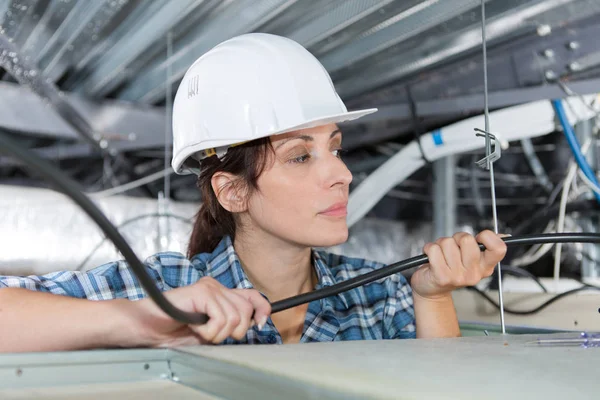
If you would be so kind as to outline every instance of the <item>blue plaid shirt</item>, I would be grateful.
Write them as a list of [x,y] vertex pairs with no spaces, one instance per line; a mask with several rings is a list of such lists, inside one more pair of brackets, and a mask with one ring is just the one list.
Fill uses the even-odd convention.
[[[401,274],[397,274],[334,296],[310,303],[307,312],[301,342],[323,342],[328,341],[412,338],[416,337],[415,320],[411,287]],[[0,287],[17,287],[92,300],[106,300],[118,298],[138,300],[147,296],[133,272],[124,260],[106,264],[85,272],[61,271],[39,276],[18,277],[0,276]],[[197,254],[190,261],[180,253],[170,252],[158,253],[148,258],[145,263],[148,272],[158,287],[162,291],[193,284],[203,277],[211,276],[227,288],[251,289],[253,286],[242,268],[229,237],[225,237],[212,253]],[[318,278],[317,289],[332,285],[382,267],[382,264],[361,259],[341,256],[321,251],[313,250],[313,259]],[[256,327],[250,329],[241,341],[227,338],[223,344],[282,344],[282,339],[270,318],[261,331]]]

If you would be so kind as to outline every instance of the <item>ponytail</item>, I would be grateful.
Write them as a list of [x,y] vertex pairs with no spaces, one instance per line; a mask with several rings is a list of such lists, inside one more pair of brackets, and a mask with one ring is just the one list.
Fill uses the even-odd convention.
[[227,172],[239,176],[239,183],[245,185],[248,195],[258,188],[257,183],[258,178],[265,168],[267,159],[267,149],[272,149],[268,137],[230,148],[221,161],[215,155],[201,161],[201,171],[196,184],[201,194],[202,205],[196,215],[188,246],[187,254],[188,258],[201,253],[212,252],[224,236],[230,236],[234,241],[236,230],[236,220],[233,214],[222,207],[212,187],[212,176],[218,172]]

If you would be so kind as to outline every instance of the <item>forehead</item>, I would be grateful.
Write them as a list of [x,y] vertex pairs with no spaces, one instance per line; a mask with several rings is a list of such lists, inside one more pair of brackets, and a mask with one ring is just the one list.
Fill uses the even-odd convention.
[[275,135],[270,137],[272,143],[276,143],[296,137],[301,136],[310,136],[316,139],[319,137],[329,138],[330,135],[334,132],[339,131],[339,127],[335,124],[328,124],[310,128],[304,129],[286,133],[279,135]]

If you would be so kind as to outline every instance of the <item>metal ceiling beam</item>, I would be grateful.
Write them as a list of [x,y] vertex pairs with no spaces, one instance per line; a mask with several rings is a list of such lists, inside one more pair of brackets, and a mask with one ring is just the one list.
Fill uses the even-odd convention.
[[350,42],[325,55],[321,61],[328,71],[333,72],[353,64],[421,33],[431,28],[457,16],[479,5],[482,0],[464,0],[450,1],[426,0],[396,15],[371,29],[356,40]]
[[146,68],[139,72],[136,80],[119,94],[120,99],[131,101],[140,101],[146,103],[153,103],[163,98],[167,84],[173,85],[181,79],[186,71],[196,58],[224,40],[243,33],[254,31],[286,9],[298,0],[239,0],[234,2],[223,3],[204,24],[200,25],[183,38],[175,42],[173,56],[170,62],[173,74],[170,80],[166,82],[166,74],[167,62],[163,59],[156,59]]
[[20,50],[9,38],[0,33],[0,66],[7,70],[9,74],[15,78],[18,82],[28,87],[38,96],[49,103],[52,108],[77,132],[79,136],[85,140],[102,154],[110,155],[110,151],[101,144],[100,138],[96,138],[93,129],[69,102],[65,101],[64,96],[55,85],[43,76],[37,67],[22,54]]
[[40,0],[24,0],[17,2],[8,0],[8,3],[5,14],[1,15],[4,19],[0,24],[2,27],[3,34],[14,40],[18,40],[20,38],[23,31],[29,31],[36,22],[36,18],[33,14],[37,7]]
[[71,44],[94,18],[99,11],[106,7],[108,2],[113,0],[98,0],[94,1],[78,1],[66,17],[59,26],[55,33],[45,42],[43,47],[39,52],[34,54],[35,58],[35,63],[43,67],[40,63],[47,55],[51,58],[50,65],[55,60],[63,56],[64,53]]
[[[481,25],[477,23],[455,32],[426,42],[421,46],[401,52],[397,55],[388,57],[384,60],[372,65],[363,65],[360,76],[369,77],[358,81],[354,75],[337,82],[336,86],[341,97],[352,97],[389,83],[432,66],[450,58],[481,47]],[[537,26],[529,21],[540,14],[575,1],[576,0],[533,0],[515,9],[513,3],[508,1],[495,4],[497,8],[495,14],[490,14],[486,28],[487,41],[490,41],[528,32],[537,32]]]
[[[107,101],[99,104],[81,98],[73,94],[66,94],[63,98],[76,108],[90,123],[96,132],[100,132],[108,139],[110,146],[120,152],[163,147],[165,143],[164,131],[165,117],[165,109],[160,107],[142,108],[114,101]],[[0,127],[13,131],[18,131],[58,138],[78,139],[77,132],[32,92],[25,88],[12,83],[0,82]],[[438,100],[420,101],[416,103],[416,111],[419,117],[459,116],[482,111],[482,94],[476,94]],[[551,84],[537,87],[498,91],[489,93],[489,108],[499,108],[538,100],[567,97],[559,85]],[[379,107],[379,112],[364,117],[359,120],[341,124],[346,125],[369,123],[381,121],[411,119],[410,107],[406,102]],[[89,145],[81,144],[55,146],[36,150],[42,156],[58,159],[86,157],[95,153]],[[580,94],[600,93],[600,78],[568,82],[568,88]],[[379,134],[367,136],[360,134],[360,144],[384,140]],[[397,136],[398,132],[390,131],[385,134],[385,138]],[[4,160],[0,166],[14,165],[14,161]],[[349,144],[359,138],[347,138]]]
[[[474,94],[437,100],[419,101],[415,104],[416,112],[419,117],[428,117],[450,115],[459,116],[483,111],[483,94]],[[536,87],[505,90],[489,93],[489,108],[500,108],[547,99],[566,98],[566,94],[558,84],[549,84]],[[379,111],[361,118],[355,123],[362,123],[398,119],[411,119],[410,105],[406,102],[378,107]],[[600,93],[600,78],[586,80],[567,82],[568,87],[575,92],[582,95]]]
[[3,20],[7,17],[5,17],[8,10],[9,10],[10,0],[0,0],[0,26],[2,26],[3,22]]
[[76,57],[76,51],[88,49],[101,41],[105,31],[124,9],[127,10],[129,3],[135,4],[139,0],[112,0],[109,2],[105,2],[104,7],[98,8],[96,12],[90,11],[91,16],[87,22],[79,21],[84,27],[72,27],[73,32],[69,32],[67,40],[63,40],[52,49],[43,57],[38,58],[38,64],[43,70],[45,75],[53,81],[57,81],[72,64],[77,61]]
[[344,0],[331,9],[326,12],[322,12],[315,18],[286,35],[290,38],[302,44],[308,48],[317,43],[337,33],[358,21],[376,12],[399,0]]
[[[164,132],[165,120],[165,108],[143,107],[138,107],[118,101],[107,101],[100,103],[91,102],[75,94],[63,93],[60,97],[89,123],[91,131],[95,132],[107,141],[107,147],[116,149],[117,151],[164,146],[165,142]],[[0,127],[12,131],[16,131],[48,137],[78,140],[80,136],[75,127],[67,123],[58,113],[36,94],[27,88],[14,83],[0,82]]]
[[205,12],[212,8],[210,4],[216,2],[213,0],[209,1],[199,0],[183,0],[173,1],[163,0],[148,4],[144,17],[138,19],[137,23],[128,30],[128,34],[123,36],[94,66],[90,75],[78,84],[78,91],[95,97],[102,96],[111,91],[120,84],[127,76],[125,72],[128,65],[135,60],[149,47],[165,38],[168,32],[189,14],[198,10],[199,6],[203,6]]
[[33,27],[26,40],[21,46],[23,52],[24,52],[29,56],[35,56],[40,54],[48,39],[65,18],[75,6],[76,2],[67,2],[54,0],[49,2],[38,21]]

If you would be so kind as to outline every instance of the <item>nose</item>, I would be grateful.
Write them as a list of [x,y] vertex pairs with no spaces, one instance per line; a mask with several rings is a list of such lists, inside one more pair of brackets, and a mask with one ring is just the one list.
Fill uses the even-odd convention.
[[353,178],[352,174],[343,161],[339,158],[332,154],[327,160],[327,167],[324,169],[327,171],[326,178],[326,183],[328,187],[345,186],[349,186]]

